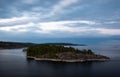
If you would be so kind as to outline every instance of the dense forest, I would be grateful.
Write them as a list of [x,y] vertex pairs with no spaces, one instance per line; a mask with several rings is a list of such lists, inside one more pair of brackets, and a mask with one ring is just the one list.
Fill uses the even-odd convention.
[[55,54],[66,52],[76,53],[83,54],[95,54],[91,51],[93,50],[88,49],[90,50],[83,49],[85,50],[79,50],[72,47],[68,47],[53,45],[33,45],[35,46],[31,46],[27,48],[27,55],[30,56],[34,56],[39,57],[47,55],[46,57],[50,57],[54,58],[58,56]]

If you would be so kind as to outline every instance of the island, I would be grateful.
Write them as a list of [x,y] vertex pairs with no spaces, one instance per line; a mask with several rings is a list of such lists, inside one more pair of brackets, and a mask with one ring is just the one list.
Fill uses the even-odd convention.
[[92,50],[88,49],[89,50],[85,49],[81,50],[74,48],[70,46],[65,47],[67,46],[55,45],[44,44],[42,45],[36,45],[30,46],[26,49],[27,53],[27,59],[33,59],[37,61],[53,61],[68,62],[79,62],[94,61],[106,61],[110,59],[111,58],[102,55],[98,55],[94,53],[93,52]]

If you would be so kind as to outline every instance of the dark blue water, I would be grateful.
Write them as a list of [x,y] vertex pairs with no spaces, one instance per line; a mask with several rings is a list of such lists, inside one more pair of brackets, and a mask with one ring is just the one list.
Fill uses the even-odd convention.
[[21,50],[23,49],[14,49],[4,50],[0,50],[0,77],[120,77],[120,47],[112,46],[84,46],[82,47],[76,47],[82,49],[86,48],[91,49],[96,52],[94,53],[105,55],[110,57],[111,59],[110,61],[102,62],[93,62],[75,63],[68,63],[54,62],[42,61],[27,60],[26,57],[26,53]]

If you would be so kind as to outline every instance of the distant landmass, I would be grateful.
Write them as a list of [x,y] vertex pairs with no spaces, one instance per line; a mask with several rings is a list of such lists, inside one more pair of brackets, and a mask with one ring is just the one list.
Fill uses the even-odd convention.
[[84,44],[80,44],[68,43],[44,43],[42,44],[38,44],[41,45],[57,45],[70,46],[87,46]]
[[72,47],[68,47],[56,45],[47,45],[43,44],[45,45],[37,45],[31,46],[26,49],[27,53],[27,57],[28,59],[32,59],[42,61],[40,60],[55,61],[70,62],[78,62],[93,61],[104,61],[109,60],[109,58],[105,56],[99,55],[94,54],[92,50],[88,49],[87,51],[86,49],[82,50],[76,49]]
[[79,44],[67,43],[42,43],[38,44],[34,43],[30,43],[16,42],[10,42],[0,41],[0,49],[11,49],[22,48],[27,47],[33,45],[57,45],[70,46],[87,46],[83,44]]
[[31,43],[27,43],[15,42],[10,42],[0,41],[0,49],[11,49],[22,48],[27,47],[35,44]]

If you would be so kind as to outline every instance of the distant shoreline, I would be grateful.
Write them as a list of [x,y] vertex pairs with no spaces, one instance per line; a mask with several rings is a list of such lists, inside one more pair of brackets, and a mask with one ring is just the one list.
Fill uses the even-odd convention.
[[88,46],[84,44],[80,44],[68,43],[32,43],[18,42],[12,42],[0,41],[0,49],[12,49],[23,48],[35,45],[52,45],[65,46]]
[[27,59],[32,59],[38,61],[48,61],[61,62],[83,62],[96,61],[107,61],[111,59],[73,59],[69,60],[65,59],[58,59],[46,58],[39,58],[31,56],[27,56]]

